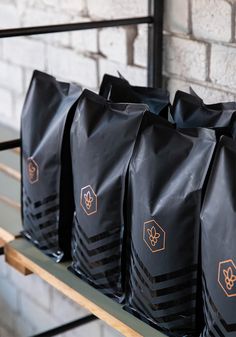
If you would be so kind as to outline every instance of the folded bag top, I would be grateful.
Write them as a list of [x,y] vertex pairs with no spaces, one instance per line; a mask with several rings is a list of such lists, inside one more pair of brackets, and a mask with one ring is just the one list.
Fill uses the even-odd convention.
[[75,109],[75,104],[81,92],[81,88],[77,85],[57,81],[54,77],[38,71],[34,71],[23,108],[21,122],[22,152],[22,205],[23,231],[24,235],[31,240],[34,244],[48,255],[59,261],[64,257],[67,258],[70,256],[70,246],[73,215],[74,209],[72,175],[70,151],[70,140],[69,133]]
[[129,281],[127,285],[127,309],[148,323],[157,327],[172,336],[190,336],[197,335],[197,318],[198,294],[197,286],[199,275],[199,236],[200,208],[202,200],[202,190],[215,146],[215,134],[212,130],[200,128],[190,129],[176,129],[174,125],[163,119],[150,113],[145,114],[129,167],[129,191],[128,195],[130,252],[130,259],[128,271]]
[[191,89],[191,94],[178,90],[175,95],[174,101],[171,110],[171,114],[173,119],[177,126],[182,128],[189,127],[228,127],[229,124],[233,115],[236,111],[236,102],[230,102],[211,104],[205,104],[201,98]]
[[119,78],[111,75],[105,74],[102,81],[100,88],[99,94],[104,97],[114,102],[142,103],[143,103],[148,105],[150,111],[154,113],[163,117],[168,118],[169,98],[169,93],[167,90],[160,88],[145,87],[137,86],[131,86],[128,81],[123,78]]
[[236,181],[235,177],[236,167],[236,140],[223,136],[218,144],[202,208],[201,215],[202,241],[203,296],[204,300],[204,309],[206,326],[202,334],[203,337],[212,336],[236,337],[236,246],[235,242],[236,234],[236,205],[235,201],[236,189]]
[[147,106],[142,104],[132,104],[112,103],[88,90],[84,90],[79,100],[71,131],[71,145],[75,203],[76,210],[74,220],[72,251],[72,269],[83,278],[109,296],[113,297],[121,302],[123,298],[123,279],[122,260],[124,252],[123,240],[124,224],[124,205],[126,173],[136,138],[144,112],[147,110]]

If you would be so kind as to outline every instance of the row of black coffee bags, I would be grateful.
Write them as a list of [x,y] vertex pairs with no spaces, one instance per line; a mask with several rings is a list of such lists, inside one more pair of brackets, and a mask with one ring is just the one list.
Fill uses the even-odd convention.
[[236,112],[236,103],[205,105],[195,93],[177,92],[173,105],[170,110],[172,122],[168,121],[169,95],[166,90],[131,86],[125,79],[105,75],[101,85],[99,95],[86,89],[82,91],[79,86],[58,81],[50,75],[35,71],[32,78],[23,109],[21,130],[22,138],[22,213],[24,233],[35,245],[58,262],[72,257],[71,271],[107,295],[124,304],[127,310],[151,325],[171,336],[236,336],[235,318],[236,270],[234,263],[234,201],[234,167],[236,153],[234,145],[234,116]]

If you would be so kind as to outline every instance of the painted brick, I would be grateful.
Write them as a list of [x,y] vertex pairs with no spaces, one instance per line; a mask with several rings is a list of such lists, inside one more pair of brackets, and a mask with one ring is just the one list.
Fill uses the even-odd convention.
[[14,91],[18,93],[22,93],[23,87],[23,74],[22,69],[18,66],[12,65],[7,63],[0,60],[0,86]]
[[[103,337],[102,332],[102,323],[98,320],[74,329],[69,332],[68,331],[65,335],[65,337],[71,337],[86,336],[90,336]],[[113,335],[110,335],[110,337],[113,337]]]
[[207,73],[207,59],[206,44],[176,37],[167,37],[165,43],[166,52],[164,58],[166,71],[172,74],[176,74],[182,76],[199,80],[205,80]]
[[9,329],[10,330],[13,328],[14,324],[15,316],[17,311],[18,305],[17,296],[17,292],[14,286],[5,278],[1,278],[0,281],[0,314],[0,326],[2,326]]
[[227,1],[223,0],[192,0],[192,16],[193,34],[197,37],[203,39],[209,39],[219,41],[225,41],[227,42],[231,40],[231,5]]
[[53,318],[49,313],[50,312],[46,310],[30,299],[29,297],[25,296],[21,293],[20,294],[20,303],[22,319],[24,319],[28,320],[32,323],[34,328],[37,333],[42,332],[48,329],[58,326],[58,321]]
[[123,335],[117,331],[108,326],[109,325],[104,324],[103,329],[103,337],[122,337]]
[[26,94],[26,90],[27,91],[30,84],[31,78],[32,80],[33,70],[31,69],[25,69],[24,67],[24,91]]
[[75,303],[66,297],[55,289],[52,289],[52,299],[51,308],[50,308],[52,316],[59,320],[63,323],[67,323],[67,322],[75,320],[88,314],[86,310],[85,310]]
[[210,104],[211,104],[219,102],[224,102],[235,101],[235,95],[226,91],[223,91],[215,89],[212,88],[211,85],[207,86],[202,86],[198,85],[194,84],[196,85],[192,85],[193,88],[199,96],[203,99],[205,103]]
[[117,62],[126,64],[133,59],[133,50],[132,45],[133,47],[133,41],[136,36],[136,30],[133,26],[128,29],[119,27],[114,27],[112,28],[108,28],[100,30],[99,35],[99,51],[110,60],[117,61]]
[[203,99],[206,104],[210,104],[218,102],[230,101],[234,101],[235,99],[235,95],[231,93],[229,93],[225,91],[218,90],[211,87],[211,83],[206,83],[206,85],[201,85],[193,83],[190,81],[185,81],[178,79],[176,79],[172,78],[168,80],[168,90],[170,91],[170,95],[171,101],[172,102],[175,94],[177,90],[181,90],[187,92],[189,92],[189,87],[191,86],[196,93]]
[[115,62],[110,61],[106,59],[99,59],[99,80],[101,83],[104,74],[107,73],[117,76],[117,71],[119,71],[131,84],[135,85],[142,86],[147,84],[147,70],[139,67],[126,65]]
[[[27,8],[24,12],[24,15],[22,19],[22,24],[25,26],[30,26],[60,24],[71,22],[71,18],[68,14],[64,14],[63,12],[47,11],[44,9]],[[64,33],[59,33],[36,35],[33,39],[38,39],[43,41],[46,43],[59,45],[68,46],[70,42],[69,36],[69,32],[62,32]]]
[[20,122],[22,110],[25,99],[25,92],[23,95],[15,96],[14,99],[14,103],[13,118],[12,125],[15,129],[19,130],[20,128]]
[[2,278],[7,277],[8,273],[8,268],[6,263],[5,262],[4,255],[0,256],[0,278]]
[[[34,332],[36,331],[31,322],[24,317],[17,315],[15,319],[14,326],[14,331],[15,329],[14,336],[15,337],[21,337],[30,336],[36,333]],[[13,335],[10,336],[13,337]],[[0,336],[1,337],[1,333]],[[4,335],[3,337],[5,337]]]
[[148,59],[147,60],[148,54],[147,56],[148,48],[148,30],[147,26],[140,26],[138,29],[138,34],[134,42],[134,64],[139,66],[146,67],[147,67],[147,63]]
[[99,51],[108,58],[115,61],[126,64],[127,62],[127,33],[125,28],[109,28],[105,29],[102,29],[99,33]]
[[189,32],[189,1],[187,0],[165,0],[165,5],[164,27],[167,31],[168,31],[176,33],[183,33],[185,34]]
[[3,55],[4,59],[9,61],[14,64],[24,66],[28,68],[36,68],[40,70],[44,70],[45,66],[44,51],[44,45],[41,41],[37,41],[29,38],[20,37],[22,38],[10,39],[5,39],[3,42]]
[[7,306],[13,311],[17,311],[17,291],[13,284],[8,281],[7,279],[1,278],[0,281],[1,296],[1,300],[0,301],[4,301]]
[[[53,11],[53,9],[57,10],[61,8],[60,7],[61,0],[31,0],[30,2],[25,0],[25,3],[23,3],[23,8],[25,9],[27,5],[31,4],[30,5],[31,7],[38,8],[42,8],[47,10],[52,9]],[[22,0],[20,1],[24,2]]]
[[16,287],[22,291],[22,296],[25,296],[32,299],[41,306],[49,310],[51,304],[50,291],[51,289],[49,285],[42,280],[36,275],[31,275],[26,278],[12,268],[10,270],[10,279],[15,286]]
[[137,16],[143,16],[147,15],[148,9],[148,1],[144,0],[139,0],[119,1],[115,1],[99,0],[93,1],[95,0],[87,0],[87,4],[88,8],[89,16],[109,19],[112,18],[132,17]]
[[10,91],[2,88],[0,88],[0,103],[1,101],[0,108],[0,117],[3,122],[7,122],[6,119],[7,118],[11,118],[13,113],[13,102],[12,95]]
[[3,39],[1,39],[0,42],[0,57],[2,60],[3,56]]
[[[82,52],[88,52],[97,53],[98,51],[98,31],[93,29],[92,30],[88,30],[76,31],[71,33],[71,46],[76,50]],[[91,20],[88,18],[80,18],[79,21],[82,22],[87,22]]]
[[10,331],[12,330],[6,328],[2,326],[0,326],[0,337],[13,337],[13,331]]
[[86,1],[84,0],[60,0],[60,8],[65,11],[67,12],[71,12],[70,11],[75,15],[77,16],[79,12],[80,13],[84,13],[82,12],[86,11]]
[[213,45],[212,47],[211,54],[211,58],[210,77],[213,82],[230,88],[231,90],[235,90],[236,88],[236,79],[235,75],[236,63],[236,48],[232,47],[228,47],[220,45]]
[[[16,314],[12,309],[12,308],[8,306],[6,302],[3,300],[1,296],[0,297],[0,313],[1,311],[0,320],[0,326],[6,328],[4,329],[9,330],[11,331],[13,326],[14,326],[14,322],[16,315]],[[5,337],[4,335],[3,337]]]
[[9,28],[18,27],[20,24],[19,13],[17,9],[17,7],[12,4],[9,4],[9,6],[6,2],[5,4],[1,2],[0,7],[0,27],[3,28]]
[[86,86],[95,87],[97,86],[97,66],[96,61],[90,58],[79,55],[73,50],[66,49],[53,47],[48,47],[47,53],[48,67],[49,72],[56,76],[60,77],[65,80],[72,81],[79,83]]

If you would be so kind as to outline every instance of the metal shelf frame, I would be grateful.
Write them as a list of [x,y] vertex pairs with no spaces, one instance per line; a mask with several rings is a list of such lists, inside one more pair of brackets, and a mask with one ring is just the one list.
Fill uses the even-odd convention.
[[[81,22],[39,26],[3,29],[0,30],[0,39],[17,37],[22,36],[27,36],[65,32],[95,29],[99,29],[109,27],[117,27],[135,25],[148,24],[148,29],[147,78],[149,87],[162,87],[162,60],[163,38],[163,22],[164,0],[148,0],[148,16],[126,18],[88,22]],[[39,334],[31,337],[47,337],[52,336],[82,325],[94,320],[97,319],[94,315],[90,315],[75,321]],[[131,326],[140,326],[139,333],[132,332],[128,335],[137,336],[141,336],[140,333],[146,326],[149,336],[162,336],[161,333],[149,327],[144,323],[140,322],[135,318],[130,317],[130,320],[133,320]],[[11,139],[0,143],[0,152],[3,151],[13,149],[21,146],[21,139]],[[3,254],[3,244],[8,241],[7,237],[17,237],[17,233],[12,233],[10,229],[8,234],[5,229],[4,232],[8,235],[2,239],[0,238],[0,254]],[[123,317],[130,314],[120,312],[118,307],[116,315]],[[5,174],[12,175],[12,170],[6,170]],[[9,251],[9,244],[6,250],[6,259],[8,259],[7,251]],[[21,265],[21,267],[25,272],[25,267]],[[131,329],[127,324],[127,328]]]

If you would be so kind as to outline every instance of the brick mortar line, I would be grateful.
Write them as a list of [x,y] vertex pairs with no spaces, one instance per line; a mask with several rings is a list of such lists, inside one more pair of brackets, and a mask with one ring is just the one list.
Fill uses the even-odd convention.
[[212,46],[211,44],[207,44],[206,49],[206,72],[207,72],[206,76],[206,80],[208,83],[212,83],[210,76],[211,72],[211,52]]
[[236,26],[235,28],[236,12],[236,4],[234,3],[232,4],[231,5],[231,37],[232,43],[235,43],[235,30]]
[[164,37],[175,37],[183,39],[189,41],[193,41],[204,44],[212,44],[219,45],[227,47],[236,48],[236,44],[231,42],[219,41],[208,39],[198,38],[193,35],[186,34],[182,33],[178,33],[165,30],[163,32]]
[[236,96],[236,88],[235,91],[230,91],[230,88],[221,86],[220,85],[216,85],[212,82],[202,82],[195,79],[177,75],[169,72],[164,71],[163,74],[163,76],[167,78],[169,80],[173,79],[175,80],[179,80],[183,82],[190,82],[193,84],[201,86],[215,90],[225,92],[223,93],[228,93],[232,95]]

